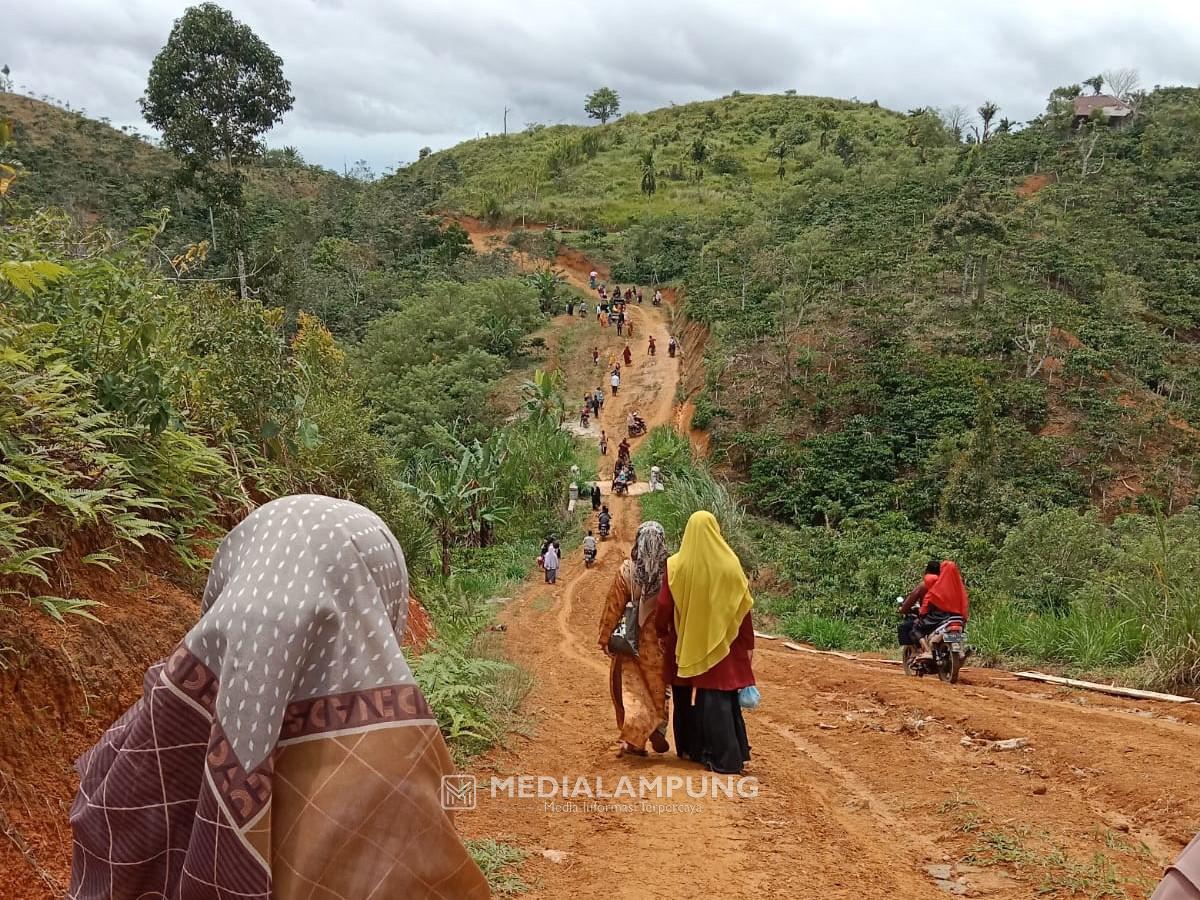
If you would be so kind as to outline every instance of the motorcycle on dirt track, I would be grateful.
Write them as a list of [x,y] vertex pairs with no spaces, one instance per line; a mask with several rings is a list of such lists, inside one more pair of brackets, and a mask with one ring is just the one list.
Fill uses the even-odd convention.
[[638,419],[633,425],[628,427],[628,437],[633,438],[646,434],[647,428],[646,423],[642,420]]
[[[965,620],[958,616],[951,616],[939,623],[928,638],[933,659],[922,659],[919,639],[915,631],[918,615],[915,609],[908,613],[898,627],[898,637],[903,649],[902,660],[905,674],[919,677],[936,674],[940,680],[953,684],[958,682],[960,670],[966,660],[973,652],[966,642]],[[897,604],[903,604],[904,598],[900,597]]]
[[584,552],[585,567],[589,569],[593,566],[597,557],[597,550],[593,549],[585,549]]
[[598,530],[601,541],[607,540],[611,529],[611,520],[604,516],[599,519]]

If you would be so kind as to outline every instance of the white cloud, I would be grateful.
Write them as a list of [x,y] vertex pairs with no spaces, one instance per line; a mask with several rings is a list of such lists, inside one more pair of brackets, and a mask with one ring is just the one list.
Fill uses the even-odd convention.
[[[378,170],[415,157],[420,146],[440,147],[501,128],[503,108],[508,105],[510,129],[531,122],[582,122],[584,94],[603,83],[618,89],[628,111],[706,98],[730,92],[796,89],[802,93],[877,100],[894,109],[997,101],[1003,115],[1022,121],[1040,112],[1049,89],[1111,67],[1135,66],[1146,85],[1200,82],[1200,5],[1188,0],[1133,3],[1013,0],[913,0],[842,0],[835,4],[694,0],[580,2],[536,0],[514,5],[482,0],[388,2],[384,0],[233,0],[225,4],[281,54],[297,100],[295,108],[269,138],[273,145],[294,144],[311,160],[336,168],[364,157]],[[22,9],[18,30],[0,38],[0,58],[32,95],[48,94],[120,124],[142,125],[137,104],[152,59],[187,3],[164,0],[41,0]]]

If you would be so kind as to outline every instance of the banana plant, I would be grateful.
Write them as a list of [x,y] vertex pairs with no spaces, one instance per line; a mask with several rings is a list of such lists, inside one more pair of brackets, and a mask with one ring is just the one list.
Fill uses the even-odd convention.
[[529,417],[539,422],[552,422],[557,428],[565,421],[566,409],[562,394],[565,387],[565,379],[559,370],[548,371],[537,369],[533,374],[533,378],[524,382],[521,389],[524,400],[524,407]]
[[411,481],[402,483],[402,487],[412,495],[438,537],[441,550],[441,572],[444,578],[451,575],[451,545],[471,527],[471,509],[483,490],[471,478],[472,459],[469,453],[456,460],[445,458],[420,462]]

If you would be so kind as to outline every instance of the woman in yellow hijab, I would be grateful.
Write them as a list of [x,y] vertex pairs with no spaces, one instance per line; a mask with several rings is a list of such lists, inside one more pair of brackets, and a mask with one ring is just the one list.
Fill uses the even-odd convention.
[[673,689],[673,723],[676,751],[680,757],[694,760],[719,773],[740,773],[751,755],[738,698],[739,690],[755,683],[751,665],[754,641],[750,612],[753,602],[739,558],[723,539],[717,519],[708,511],[698,511],[689,519],[679,552],[668,559],[667,576],[658,601],[656,622],[664,653],[664,676]]

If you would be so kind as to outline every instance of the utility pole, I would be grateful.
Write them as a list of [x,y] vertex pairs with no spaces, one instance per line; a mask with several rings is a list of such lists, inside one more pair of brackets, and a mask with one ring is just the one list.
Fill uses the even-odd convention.
[[503,132],[504,136],[507,136],[507,116],[510,110],[507,106],[504,107],[503,118],[504,119]]

